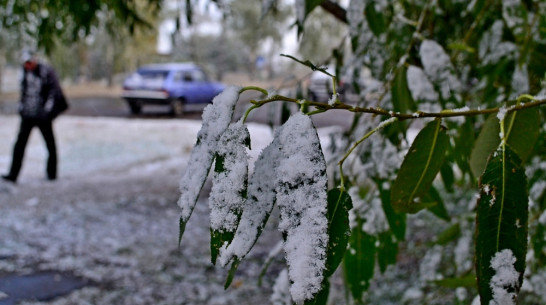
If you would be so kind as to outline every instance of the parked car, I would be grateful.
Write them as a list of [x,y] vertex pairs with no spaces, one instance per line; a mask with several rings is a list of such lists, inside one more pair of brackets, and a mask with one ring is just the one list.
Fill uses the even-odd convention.
[[167,63],[163,64],[154,64],[143,66],[124,80],[122,96],[126,101],[132,114],[137,114],[141,112],[143,105],[149,104],[164,105],[169,106],[173,115],[180,115],[186,111],[201,111],[218,94],[226,87],[222,84],[217,82],[209,81],[202,68],[195,64],[191,63]]

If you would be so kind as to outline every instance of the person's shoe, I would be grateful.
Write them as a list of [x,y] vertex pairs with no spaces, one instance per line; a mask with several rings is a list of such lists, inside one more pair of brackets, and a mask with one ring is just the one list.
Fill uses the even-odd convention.
[[8,182],[13,183],[15,184],[16,182],[16,178],[13,177],[8,175],[3,175],[1,176],[3,180]]

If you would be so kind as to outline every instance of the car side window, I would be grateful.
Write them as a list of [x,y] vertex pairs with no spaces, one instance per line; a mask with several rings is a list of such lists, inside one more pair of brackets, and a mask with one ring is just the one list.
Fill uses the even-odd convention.
[[180,70],[178,73],[177,71],[173,78],[173,81],[176,82],[181,82],[183,79],[183,74]]
[[195,80],[191,73],[187,72],[184,72],[183,75],[183,80],[186,82],[191,82]]
[[203,71],[199,70],[194,70],[193,72],[192,70],[193,79],[196,81],[206,81],[206,76]]

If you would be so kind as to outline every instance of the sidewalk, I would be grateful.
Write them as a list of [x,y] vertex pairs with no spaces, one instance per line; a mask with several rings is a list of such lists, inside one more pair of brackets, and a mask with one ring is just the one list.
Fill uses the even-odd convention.
[[[118,305],[181,304],[266,304],[279,268],[271,268],[262,287],[256,285],[263,259],[280,235],[274,228],[268,230],[240,268],[230,289],[224,291],[223,284],[228,271],[210,264],[208,217],[207,201],[200,201],[187,227],[181,248],[177,248],[179,209],[176,204],[179,195],[178,183],[201,122],[181,120],[147,120],[116,118],[93,118],[62,116],[55,123],[59,154],[59,179],[54,182],[44,181],[44,174],[46,150],[38,130],[33,132],[27,150],[23,169],[17,186],[0,181],[0,278],[12,274],[34,274],[44,271],[65,271],[97,283],[48,302],[26,302],[22,304],[114,304]],[[19,120],[17,116],[0,116],[0,171],[6,172],[11,160],[11,148],[16,135]],[[251,125],[254,149],[258,151],[269,142],[271,132],[267,126]]]

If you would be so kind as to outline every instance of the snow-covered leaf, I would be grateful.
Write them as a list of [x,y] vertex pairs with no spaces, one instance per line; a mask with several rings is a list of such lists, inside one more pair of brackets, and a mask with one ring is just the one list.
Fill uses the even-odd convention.
[[414,213],[429,206],[426,202],[418,201],[415,199],[426,194],[443,163],[446,151],[449,144],[449,138],[440,120],[436,119],[428,124],[422,129],[413,142],[401,166],[400,170],[391,190],[391,202],[395,211],[402,212]]
[[[520,166],[521,161],[515,152],[508,145],[501,145],[497,151],[493,154],[488,163],[480,182],[480,197],[478,201],[476,223],[476,269],[480,296],[482,304],[490,304],[490,300],[500,298],[504,290],[517,294],[522,283],[525,267],[527,248],[528,214],[528,200],[525,170]],[[498,265],[495,261],[499,255],[507,256],[506,250],[510,252],[510,257],[502,263],[500,268],[493,266]],[[510,275],[511,279],[501,280],[497,278],[507,275],[505,268],[510,268],[516,276]],[[494,303],[498,304],[516,304],[514,303]]]
[[211,260],[215,264],[220,247],[230,243],[237,228],[247,195],[248,169],[248,156],[246,151],[250,137],[248,130],[242,122],[228,125],[229,126],[222,135],[218,143],[216,151],[216,162],[212,182],[212,187],[209,198],[211,239]]
[[[279,161],[279,137],[275,136],[273,142],[266,146],[259,156],[254,166],[254,170],[249,181],[248,188],[247,199],[241,217],[240,221],[231,244],[226,248],[221,249],[220,254],[220,263],[223,267],[233,259],[240,261],[248,254],[261,234],[274,206],[276,198],[276,171]],[[278,134],[279,130],[275,132]]]
[[240,90],[239,87],[232,86],[227,88],[221,93],[213,99],[213,103],[207,106],[203,112],[203,124],[197,136],[197,142],[193,149],[187,166],[182,176],[180,183],[180,188],[181,194],[177,204],[181,207],[180,225],[180,235],[179,240],[182,237],[186,223],[190,217],[198,198],[200,192],[205,182],[212,165],[217,144],[221,136],[231,121],[234,109],[238,99]]
[[326,165],[316,130],[309,116],[297,112],[283,125],[282,129],[277,135],[280,141],[282,157],[277,168],[277,205],[279,206],[281,219],[279,224],[279,228],[285,237],[284,250],[285,250],[289,276],[292,283],[290,290],[294,301],[299,304],[311,299],[321,290],[326,264],[326,250],[328,245],[327,188]]

